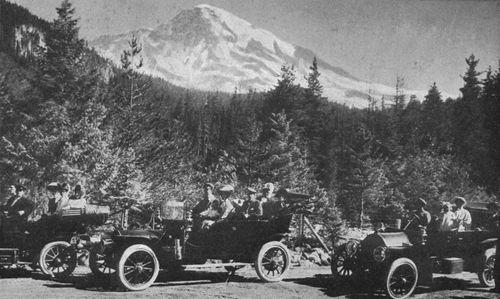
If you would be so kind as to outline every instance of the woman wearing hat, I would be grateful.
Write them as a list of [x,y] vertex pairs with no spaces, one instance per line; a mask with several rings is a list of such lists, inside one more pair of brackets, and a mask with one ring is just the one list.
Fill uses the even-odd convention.
[[464,208],[466,201],[463,197],[455,197],[455,203],[456,207],[455,216],[453,227],[458,231],[462,231],[471,230],[471,226],[472,220],[470,212]]
[[440,232],[444,232],[452,230],[455,217],[455,215],[452,210],[452,204],[448,202],[444,202],[442,206],[441,213],[439,219],[439,230]]

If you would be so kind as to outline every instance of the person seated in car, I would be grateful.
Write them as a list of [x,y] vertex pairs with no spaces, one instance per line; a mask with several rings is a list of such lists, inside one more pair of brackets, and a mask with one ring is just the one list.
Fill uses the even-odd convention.
[[263,217],[268,219],[277,217],[281,215],[286,212],[287,208],[286,203],[286,198],[287,190],[285,189],[280,189],[270,200],[262,204],[263,210]]
[[26,191],[27,191],[25,187],[20,185],[11,185],[9,191],[14,195],[10,197],[6,204],[2,205],[0,209],[2,213],[2,230],[3,240],[8,246],[23,247],[25,239],[24,233],[25,231],[25,226],[28,219],[34,208],[34,203],[25,196]]
[[427,203],[423,198],[418,198],[415,204],[416,204],[417,209],[414,213],[412,218],[407,226],[409,233],[410,239],[412,239],[419,244],[424,244],[427,240],[427,228],[431,221],[431,216],[429,212],[425,208]]
[[193,217],[195,222],[194,225],[195,228],[199,227],[201,228],[205,226],[207,227],[211,225],[214,221],[218,219],[222,213],[220,202],[218,199],[216,199],[212,192],[214,188],[214,185],[210,183],[205,183],[204,188],[204,197],[192,210]]
[[258,200],[256,195],[257,191],[251,187],[247,188],[247,198],[243,203],[241,206],[237,206],[236,208],[236,212],[240,217],[247,218],[253,218],[253,219],[261,217],[263,214],[263,210],[261,202]]
[[234,190],[234,187],[230,185],[224,185],[223,187],[219,189],[219,193],[221,196],[221,208],[222,212],[221,216],[219,220],[224,220],[229,219],[233,214],[234,216],[235,209],[230,199],[231,196]]
[[84,193],[81,185],[77,184],[74,188],[73,195],[69,196],[68,207],[72,209],[82,209],[86,207],[87,202],[84,196]]
[[453,227],[455,216],[454,212],[452,211],[452,207],[451,203],[447,202],[444,202],[442,206],[442,207],[439,219],[439,226],[438,231],[440,232],[444,232],[451,231]]
[[67,183],[62,183],[52,182],[47,186],[48,196],[48,200],[47,209],[45,213],[47,216],[51,216],[61,214],[62,210],[69,208],[69,187]]
[[272,199],[274,195],[273,193],[274,189],[274,185],[271,183],[269,182],[265,184],[262,190],[262,194],[258,196],[259,201],[263,204],[271,200],[273,200]]
[[456,206],[454,222],[453,223],[453,229],[458,231],[462,231],[471,230],[472,219],[469,211],[463,208],[465,207],[466,201],[463,197],[455,197],[454,201]]

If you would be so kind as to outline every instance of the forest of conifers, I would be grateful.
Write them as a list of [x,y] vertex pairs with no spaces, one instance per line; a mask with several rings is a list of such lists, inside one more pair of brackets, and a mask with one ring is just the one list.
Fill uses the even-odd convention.
[[[437,213],[441,202],[460,195],[471,201],[492,201],[500,195],[500,78],[498,69],[478,69],[478,59],[472,55],[465,59],[463,79],[460,98],[443,99],[436,84],[429,78],[429,90],[425,100],[406,94],[400,80],[396,82],[394,95],[381,98],[367,98],[367,109],[348,108],[322,96],[321,71],[312,60],[306,87],[296,84],[293,66],[285,65],[270,91],[227,94],[184,89],[140,73],[140,45],[131,37],[130,48],[123,51],[122,65],[114,66],[86,46],[86,42],[78,37],[78,24],[71,4],[65,0],[57,10],[58,18],[49,23],[32,16],[22,7],[0,0],[0,185],[4,194],[7,184],[22,183],[28,187],[30,196],[40,207],[44,200],[44,186],[53,181],[83,184],[88,197],[96,201],[104,201],[108,198],[126,196],[139,201],[156,203],[165,199],[195,201],[201,197],[201,185],[207,181],[218,184],[231,183],[236,189],[236,196],[242,196],[245,187],[261,188],[265,182],[315,195],[318,200],[315,209],[315,221],[332,226],[341,219],[353,224],[404,217],[419,196],[427,201],[432,212]],[[44,32],[44,45],[25,52],[22,44],[13,42],[14,29],[21,24],[29,24]]]

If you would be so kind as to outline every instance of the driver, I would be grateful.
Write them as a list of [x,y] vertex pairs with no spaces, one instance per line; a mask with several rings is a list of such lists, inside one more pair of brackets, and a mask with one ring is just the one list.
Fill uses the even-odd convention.
[[424,209],[427,203],[424,199],[418,198],[416,202],[417,209],[414,214],[412,220],[408,223],[407,227],[409,227],[410,231],[410,235],[412,235],[412,239],[415,238],[418,243],[423,244],[427,241],[427,228],[431,220],[431,216],[429,212]]

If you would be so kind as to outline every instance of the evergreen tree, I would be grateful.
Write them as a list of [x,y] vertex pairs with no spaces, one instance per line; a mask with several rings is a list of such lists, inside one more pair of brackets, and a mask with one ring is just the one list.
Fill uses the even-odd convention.
[[310,69],[310,72],[306,78],[307,82],[307,87],[306,92],[308,97],[309,97],[313,96],[318,98],[321,97],[323,91],[323,87],[320,82],[319,80],[320,74],[318,70],[317,60],[314,56],[312,64],[309,69]]
[[434,82],[424,100],[422,104],[422,142],[421,146],[425,148],[429,147],[435,149],[439,147],[443,141],[444,135],[444,124],[445,120],[444,113],[444,102],[442,101],[441,94],[437,87],[436,83]]

